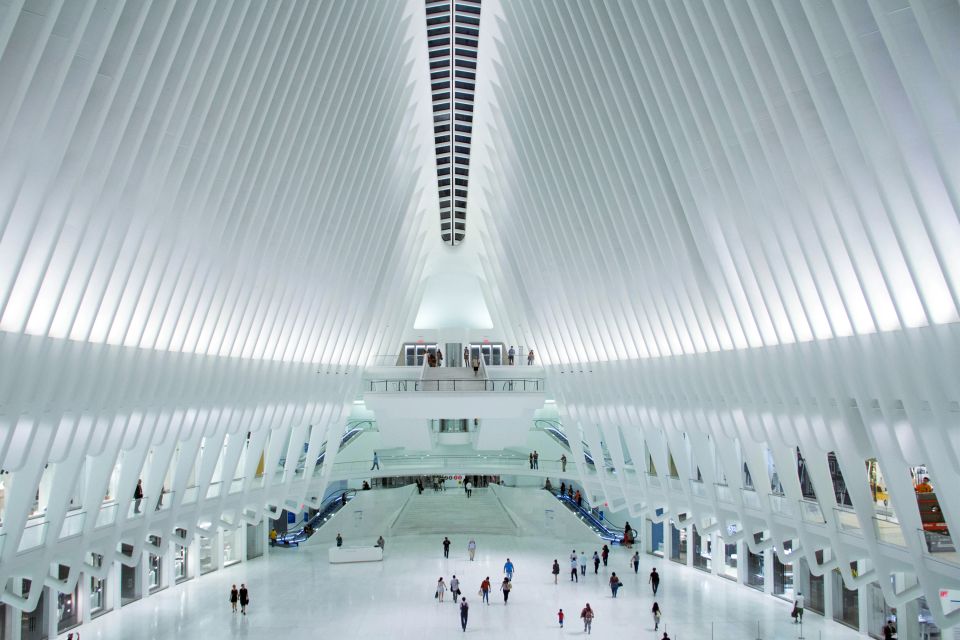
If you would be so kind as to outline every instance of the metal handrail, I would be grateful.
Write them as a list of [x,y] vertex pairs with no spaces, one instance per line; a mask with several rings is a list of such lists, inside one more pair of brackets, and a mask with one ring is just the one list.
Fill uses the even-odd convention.
[[409,378],[399,379],[380,379],[367,381],[367,390],[371,392],[441,392],[471,391],[496,392],[543,392],[545,388],[545,380],[541,378],[525,378],[491,379],[474,378],[425,380]]

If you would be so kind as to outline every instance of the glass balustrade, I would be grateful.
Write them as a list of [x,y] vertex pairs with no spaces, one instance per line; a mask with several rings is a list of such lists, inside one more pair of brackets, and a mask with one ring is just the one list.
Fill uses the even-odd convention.
[[407,379],[391,379],[367,380],[365,384],[367,392],[382,393],[433,392],[504,392],[539,393],[545,391],[545,380],[540,378],[482,379],[465,377],[461,379],[424,380],[411,378]]

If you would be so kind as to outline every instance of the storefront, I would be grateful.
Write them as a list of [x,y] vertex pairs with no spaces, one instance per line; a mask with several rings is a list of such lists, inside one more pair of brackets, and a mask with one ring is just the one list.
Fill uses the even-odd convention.
[[[776,548],[773,551],[773,594],[790,601],[794,600],[794,568],[792,563],[785,563],[781,561]],[[792,548],[792,541],[786,541],[783,546],[783,551],[788,554]]]
[[[859,604],[858,591],[855,589],[849,589],[845,586],[840,571],[835,569],[832,573],[833,619],[840,623],[855,629],[859,629]],[[851,563],[853,567],[856,563]]]
[[[664,526],[663,522],[656,522],[646,519],[648,532],[646,549],[647,553],[664,558]],[[663,509],[656,509],[657,516],[662,515]]]
[[[79,612],[79,581],[73,591],[69,593],[55,592],[57,597],[57,629],[58,633],[63,633],[77,626],[81,623]],[[64,581],[69,577],[69,567],[60,564],[58,571],[58,576],[59,580]]]
[[259,557],[263,555],[264,545],[264,539],[259,525],[249,525],[248,523],[246,533],[246,542],[247,560]]
[[[163,561],[162,555],[148,553],[148,590],[151,594],[163,588],[164,584],[162,579]],[[160,546],[161,542],[160,538],[156,536],[150,536],[149,540],[152,545]]]
[[[673,520],[670,520],[671,540],[670,559],[681,564],[687,564],[687,530],[683,528],[677,528]],[[680,518],[684,518],[686,514],[680,514]]]
[[705,537],[701,536],[697,530],[696,526],[692,524],[691,528],[694,552],[693,559],[693,566],[707,572],[712,572],[712,541],[709,535]]
[[[747,563],[747,570],[746,585],[759,590],[763,590],[765,581],[764,576],[764,558],[763,553],[754,553],[746,545]],[[757,544],[762,540],[762,533],[756,533],[753,538]]]
[[[47,589],[43,589],[35,609],[30,612],[21,612],[21,640],[45,640],[48,638],[47,629],[47,614],[46,599]],[[22,589],[21,593],[25,598],[28,594],[31,581],[25,578],[22,582]]]
[[[889,619],[897,625],[897,610],[887,605],[879,583],[875,582],[867,585],[867,599],[869,608],[868,617],[868,634],[872,637],[882,640],[883,636],[883,628]],[[893,583],[893,577],[891,576],[891,583]]]
[[239,529],[222,530],[223,565],[225,567],[241,562],[241,556],[239,547],[240,531]]
[[[723,577],[734,581],[738,580],[738,543],[734,542],[726,542],[725,539],[717,535],[716,545],[718,549],[723,549],[722,565],[719,569],[718,574]],[[736,524],[728,524],[725,533],[726,536],[731,538],[737,535],[738,530]]]
[[[90,614],[91,618],[96,617],[109,610],[109,601],[107,597],[107,578],[99,578],[95,575],[91,574],[89,577],[89,600]],[[103,562],[103,556],[95,553],[91,553],[90,563],[93,568],[101,569]]]
[[[141,598],[142,594],[139,566],[131,566],[121,563],[121,606],[124,606]],[[130,545],[123,544],[121,548],[123,555],[131,556],[134,548]]]
[[178,545],[174,545],[174,581],[178,583],[188,579],[189,578],[188,569],[188,557],[189,551],[187,547]]
[[[807,561],[802,558],[797,563],[795,578],[795,586],[798,592],[803,592],[805,599],[805,608],[821,615],[825,614],[824,575],[817,576],[812,574]],[[822,564],[824,560],[824,553],[821,549],[816,554],[817,563]]]
[[214,553],[214,539],[206,536],[199,536],[198,548],[200,576],[218,569]]

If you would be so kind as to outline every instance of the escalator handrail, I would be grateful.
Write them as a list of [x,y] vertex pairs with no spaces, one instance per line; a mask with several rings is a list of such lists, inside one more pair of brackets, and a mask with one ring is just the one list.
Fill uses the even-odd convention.
[[591,510],[579,505],[570,497],[556,493],[555,497],[588,522],[594,529],[598,531],[601,538],[607,539],[615,543],[619,543],[623,538],[624,530],[611,524],[609,525],[598,519]]

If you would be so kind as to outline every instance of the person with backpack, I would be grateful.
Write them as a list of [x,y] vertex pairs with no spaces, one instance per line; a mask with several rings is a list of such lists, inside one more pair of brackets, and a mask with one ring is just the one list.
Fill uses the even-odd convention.
[[558,584],[558,578],[560,571],[560,567],[557,559],[554,559],[552,567],[552,573],[554,577],[555,584]]
[[238,598],[240,603],[241,609],[241,613],[246,616],[246,609],[249,604],[250,600],[249,596],[249,592],[247,588],[244,583],[242,583],[238,593]]
[[601,561],[600,556],[596,550],[593,555],[593,562],[595,571],[595,575],[599,573],[598,572],[599,566]]
[[480,586],[480,593],[482,597],[482,601],[489,605],[489,594],[491,589],[491,585],[490,578],[486,577],[482,582]]
[[590,634],[592,630],[592,622],[595,616],[594,612],[591,607],[589,603],[586,603],[585,607],[582,609],[580,617],[584,622],[584,633]]
[[469,606],[465,597],[462,597],[460,604],[460,619],[463,632],[467,631],[466,630],[468,617],[468,612]]
[[654,631],[658,630],[661,618],[662,612],[658,603],[655,601],[653,604],[651,611],[654,623]]
[[506,605],[508,601],[509,595],[512,588],[512,582],[505,576],[501,585],[500,589],[503,594],[504,604]]
[[610,588],[611,586],[612,597],[616,599],[619,588],[622,586],[622,583],[614,571],[609,580]]

